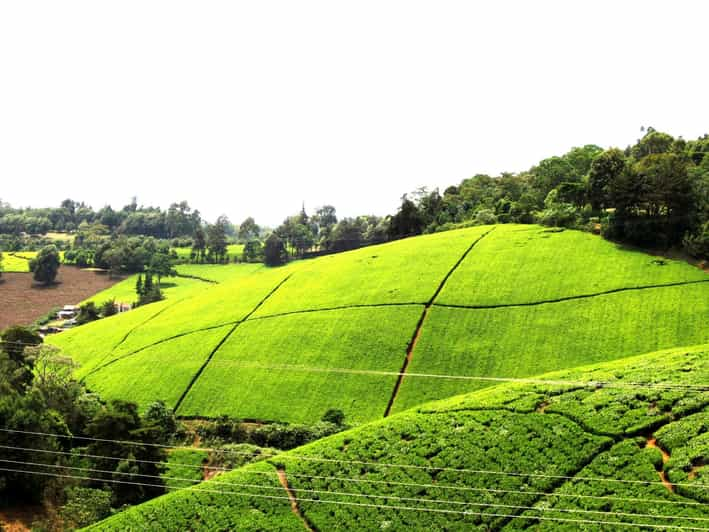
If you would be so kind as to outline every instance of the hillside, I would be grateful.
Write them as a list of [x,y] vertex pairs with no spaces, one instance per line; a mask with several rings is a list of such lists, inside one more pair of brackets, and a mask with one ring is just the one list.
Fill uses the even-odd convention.
[[91,530],[333,530],[348,526],[363,529],[505,530],[510,529],[678,529],[705,530],[709,520],[706,460],[709,449],[709,343],[698,347],[669,350],[537,377],[531,382],[508,383],[423,406],[362,426],[260,462],[220,475],[191,489],[174,492],[128,510],[97,524]]
[[[474,377],[518,377],[626,357],[665,348],[709,342],[709,275],[685,263],[622,248],[585,232],[551,230],[529,225],[483,226],[417,237],[269,269],[248,265],[223,267],[206,287],[66,332],[50,339],[81,364],[79,376],[106,397],[128,397],[144,405],[160,397],[176,408],[179,415],[213,417],[226,414],[244,419],[308,422],[319,419],[327,408],[342,408],[350,422],[365,422],[424,402],[478,389],[491,383]],[[421,379],[415,374],[464,375],[474,379]]]

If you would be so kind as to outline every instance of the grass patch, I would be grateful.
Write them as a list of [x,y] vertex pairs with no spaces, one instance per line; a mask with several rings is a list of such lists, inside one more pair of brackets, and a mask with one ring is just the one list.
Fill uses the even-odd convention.
[[88,387],[97,391],[106,399],[115,399],[129,397],[143,408],[153,401],[162,400],[173,408],[195,374],[215,347],[228,331],[228,326],[185,336],[161,343],[120,359],[86,377],[85,381]]
[[[548,232],[537,226],[501,225],[478,244],[449,280],[438,299],[438,303],[460,305],[494,305],[536,302],[596,293],[623,288],[702,280],[709,281],[709,277],[705,272],[682,261],[658,258],[639,251],[624,249],[615,244],[588,233],[568,230],[554,233]],[[520,226],[528,229],[520,232]]]
[[[709,341],[706,318],[709,314],[709,283],[612,294],[601,297],[534,306],[490,309],[454,309],[435,307],[431,310],[409,367],[409,372],[495,377],[524,377],[548,371],[615,359],[679,345],[695,344]],[[394,410],[400,411],[416,404],[474,390],[492,384],[488,382],[439,379],[418,379],[405,378]]]
[[[186,398],[178,413],[182,415],[200,414],[214,417],[224,414],[250,419],[279,420],[291,422],[315,422],[331,407],[344,411],[347,421],[361,421],[382,416],[397,378],[365,375],[302,372],[285,369],[260,369],[252,366],[292,365],[307,368],[345,368],[399,371],[411,333],[421,313],[420,306],[366,309],[349,309],[250,321],[243,323],[221,348]],[[373,321],[377,324],[376,330],[366,325]]]

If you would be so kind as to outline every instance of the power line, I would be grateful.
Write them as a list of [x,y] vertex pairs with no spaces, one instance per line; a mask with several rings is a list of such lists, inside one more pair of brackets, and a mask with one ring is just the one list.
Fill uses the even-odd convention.
[[[456,468],[436,466],[426,466],[411,464],[394,464],[356,460],[346,460],[327,458],[321,458],[287,453],[279,455],[279,459],[284,460],[292,459],[313,462],[350,464],[360,466],[365,466],[422,470],[429,470],[482,475],[489,475],[570,480],[594,482],[605,482],[648,485],[665,485],[660,481],[647,481],[628,479],[622,479],[545,474],[541,473],[527,473],[496,470],[488,470],[464,468]],[[147,446],[168,449],[216,451],[219,449],[207,448],[198,448],[182,446],[173,446],[161,444],[87,437],[75,436],[15,429],[0,428],[2,432],[36,435],[93,441],[114,443],[123,445]],[[708,484],[680,483],[674,483],[675,486],[709,489]],[[230,451],[235,454],[251,456],[250,452]]]
[[[596,380],[586,381],[555,379],[544,379],[529,377],[508,377],[486,376],[443,374],[419,373],[347,368],[328,368],[309,366],[284,364],[268,365],[244,363],[236,361],[212,361],[209,366],[233,367],[243,369],[256,369],[268,371],[279,370],[319,373],[350,374],[389,377],[406,377],[489,382],[502,383],[512,383],[557,386],[569,386],[599,388],[617,388],[622,389],[647,388],[704,392],[709,391],[709,384],[695,384],[648,382],[629,382]],[[133,354],[129,353],[114,360],[120,360]],[[36,347],[42,344],[23,344],[23,345]]]
[[[649,523],[629,523],[621,521],[606,521],[583,519],[573,519],[545,516],[537,516],[452,510],[452,509],[394,505],[386,505],[346,501],[336,501],[321,499],[296,498],[298,502],[310,502],[318,504],[328,504],[368,508],[447,514],[453,514],[466,516],[495,517],[572,523],[581,524],[593,524],[621,526],[630,526],[657,529],[688,530],[705,531],[709,528],[697,527],[690,527],[666,524],[661,525]],[[143,483],[113,479],[104,479],[35,471],[7,468],[0,468],[0,471],[64,478],[68,478],[98,482],[104,482],[178,490],[182,490],[265,499],[291,501],[291,497],[207,489],[201,485],[182,488],[168,487],[161,484],[155,484]],[[541,511],[535,508],[534,511]]]
[[[298,492],[322,494],[348,497],[381,499],[414,502],[455,505],[459,506],[490,507],[522,510],[547,511],[563,513],[574,513],[604,515],[612,515],[626,517],[649,517],[668,520],[681,519],[693,521],[709,521],[709,517],[700,517],[637,513],[566,508],[540,507],[499,503],[484,503],[464,501],[453,501],[442,499],[421,498],[374,494],[332,491],[302,488],[295,488]],[[61,469],[68,469],[95,473],[99,473],[156,479],[161,480],[171,480],[195,483],[201,483],[201,480],[155,475],[77,467],[2,459],[0,462],[28,466],[34,466]],[[226,482],[212,479],[209,483],[235,487],[281,491],[282,487],[278,486],[259,484]]]
[[502,377],[440,374],[417,373],[345,368],[324,368],[283,364],[277,365],[265,365],[223,361],[212,361],[211,365],[234,367],[245,369],[282,370],[323,373],[335,373],[365,375],[395,377],[401,376],[419,378],[428,378],[479,381],[504,383],[509,382],[515,383],[560,386],[571,386],[601,388],[656,388],[672,390],[686,390],[702,392],[709,391],[709,384],[694,384],[638,382],[602,381],[581,381],[516,377]]
[[[691,506],[705,506],[709,503],[696,501],[674,501],[663,499],[655,499],[609,496],[550,493],[535,491],[448,485],[444,484],[431,484],[385,480],[358,479],[349,477],[344,477],[288,473],[288,477],[348,482],[355,483],[392,485],[432,489],[512,494],[533,495],[553,497],[561,497],[628,502],[637,502],[661,504]],[[276,472],[255,471],[245,470],[241,467],[235,468],[226,468],[217,466],[185,464],[141,459],[89,454],[70,451],[62,451],[12,446],[0,445],[0,448],[77,457],[117,461],[125,461],[158,465],[170,465],[183,468],[191,468],[200,470],[204,467],[214,471],[223,472],[239,471],[245,474],[276,475]],[[265,456],[262,460],[269,460]],[[197,448],[196,450],[205,450]]]

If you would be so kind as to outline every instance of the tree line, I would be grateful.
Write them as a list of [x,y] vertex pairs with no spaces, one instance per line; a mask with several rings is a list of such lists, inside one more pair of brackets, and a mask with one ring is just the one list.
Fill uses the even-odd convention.
[[648,127],[641,138],[626,148],[603,149],[593,144],[573,148],[563,155],[546,158],[526,171],[496,175],[477,174],[443,190],[421,188],[403,195],[397,212],[387,216],[364,215],[339,219],[334,205],[323,205],[309,215],[304,207],[272,230],[259,226],[251,216],[236,226],[224,215],[209,225],[187,202],[173,203],[165,212],[155,207],[138,207],[135,199],[117,212],[108,206],[96,211],[79,202],[64,200],[58,209],[14,209],[0,201],[0,248],[12,251],[25,247],[23,231],[52,230],[73,230],[73,243],[65,243],[65,262],[85,266],[93,265],[113,271],[145,272],[156,254],[167,256],[176,261],[175,247],[190,247],[189,262],[227,263],[227,244],[240,241],[245,247],[240,260],[278,265],[295,258],[338,252],[415,235],[480,224],[503,223],[532,223],[594,230],[613,240],[653,248],[683,247],[690,255],[706,259],[709,251],[709,135],[688,141]]

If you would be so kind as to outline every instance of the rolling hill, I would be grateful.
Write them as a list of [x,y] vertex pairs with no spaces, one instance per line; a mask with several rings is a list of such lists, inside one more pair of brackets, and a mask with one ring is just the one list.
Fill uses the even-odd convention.
[[100,530],[332,530],[347,526],[359,529],[496,530],[544,529],[563,530],[633,530],[662,529],[705,530],[709,521],[706,458],[709,448],[709,344],[688,348],[678,348],[534,377],[527,382],[512,382],[426,404],[383,420],[375,421],[257,463],[222,474],[209,481],[158,498],[118,514],[89,528]]
[[[317,421],[328,408],[342,408],[349,422],[362,423],[426,402],[490,386],[493,382],[479,378],[522,377],[585,364],[598,363],[667,348],[709,342],[709,275],[683,262],[659,258],[621,247],[584,232],[551,230],[525,224],[477,227],[412,238],[273,268],[238,265],[210,267],[202,276],[195,265],[190,275],[215,281],[174,295],[163,301],[57,335],[49,340],[80,362],[79,377],[107,398],[130,398],[144,405],[159,398],[176,408],[178,415],[214,417],[225,414],[243,419],[306,422]],[[426,374],[467,376],[467,379],[424,378]]]

